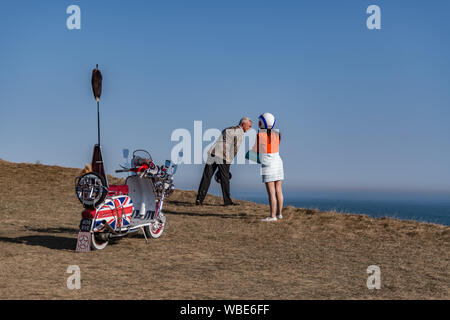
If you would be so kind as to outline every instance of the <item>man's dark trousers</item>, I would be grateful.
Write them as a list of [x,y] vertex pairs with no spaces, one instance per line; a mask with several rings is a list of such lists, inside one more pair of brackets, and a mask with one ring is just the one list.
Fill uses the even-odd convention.
[[231,164],[221,164],[215,163],[207,164],[205,166],[202,177],[199,187],[197,197],[197,201],[203,202],[207,194],[210,184],[212,178],[216,170],[218,169],[224,202],[225,205],[229,205],[233,203],[230,197],[230,173],[229,169]]

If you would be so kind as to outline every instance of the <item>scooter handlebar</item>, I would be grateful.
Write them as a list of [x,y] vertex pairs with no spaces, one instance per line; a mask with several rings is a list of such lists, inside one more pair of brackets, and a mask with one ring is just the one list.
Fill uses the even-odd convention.
[[131,172],[137,172],[137,173],[141,172],[145,172],[149,167],[149,166],[145,164],[139,167],[124,169],[115,170],[116,173]]

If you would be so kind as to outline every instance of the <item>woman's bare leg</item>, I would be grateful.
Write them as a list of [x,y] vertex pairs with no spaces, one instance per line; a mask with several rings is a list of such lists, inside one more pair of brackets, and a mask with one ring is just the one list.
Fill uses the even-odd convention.
[[265,182],[267,193],[268,193],[270,208],[270,213],[271,217],[275,217],[276,215],[276,211],[277,201],[275,189],[275,183],[273,182],[267,182],[266,184]]
[[284,199],[282,191],[282,180],[280,180],[275,182],[275,188],[277,204],[277,215],[282,215],[283,203]]

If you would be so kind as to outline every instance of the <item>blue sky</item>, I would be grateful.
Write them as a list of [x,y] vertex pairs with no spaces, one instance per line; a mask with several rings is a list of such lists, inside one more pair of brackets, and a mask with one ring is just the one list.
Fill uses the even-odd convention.
[[[0,17],[0,159],[79,167],[90,161],[93,145],[96,141],[96,107],[90,88],[91,69],[98,63],[104,78],[102,101],[102,145],[107,168],[110,173],[122,162],[122,148],[149,148],[157,162],[163,161],[176,143],[170,141],[172,130],[179,128],[193,129],[194,120],[203,120],[203,129],[222,128],[235,124],[241,116],[247,115],[255,119],[263,112],[272,112],[283,135],[281,150],[286,176],[285,185],[289,190],[316,189],[450,192],[450,41],[449,1],[270,1],[196,1],[21,1],[1,1]],[[233,166],[232,190],[264,191],[258,166]],[[202,165],[186,165],[179,169],[177,186],[196,190],[203,169]],[[368,30],[366,8],[372,4],[380,5],[382,30]],[[66,8],[73,3],[81,7],[81,30],[68,30]]]

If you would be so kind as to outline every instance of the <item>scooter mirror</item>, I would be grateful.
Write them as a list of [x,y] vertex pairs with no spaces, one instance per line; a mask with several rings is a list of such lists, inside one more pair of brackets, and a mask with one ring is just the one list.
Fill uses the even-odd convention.
[[165,166],[166,168],[170,168],[170,167],[172,163],[172,161],[170,160],[166,160],[165,162]]

